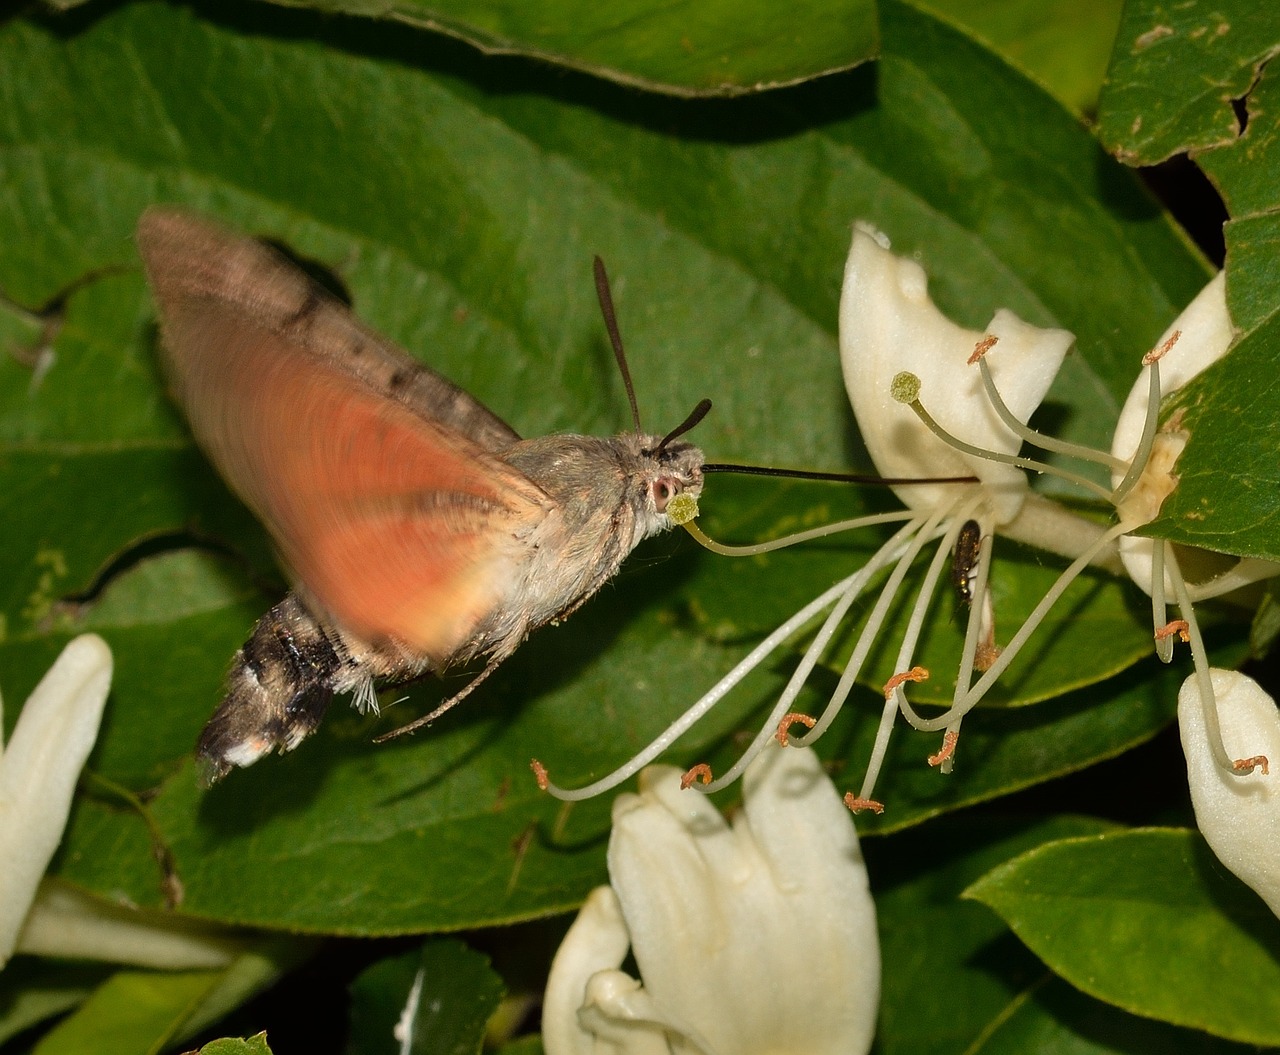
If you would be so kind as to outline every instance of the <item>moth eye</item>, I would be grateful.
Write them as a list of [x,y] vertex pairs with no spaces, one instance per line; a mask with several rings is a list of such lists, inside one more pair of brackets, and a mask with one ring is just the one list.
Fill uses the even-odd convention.
[[660,478],[653,483],[652,490],[656,510],[660,513],[665,512],[668,503],[679,491],[679,487],[671,480],[667,478]]

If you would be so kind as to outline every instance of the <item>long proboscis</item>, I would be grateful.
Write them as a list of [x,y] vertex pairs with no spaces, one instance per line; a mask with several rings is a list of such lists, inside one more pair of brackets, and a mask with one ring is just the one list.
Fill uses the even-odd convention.
[[859,474],[828,471],[816,471],[744,464],[720,463],[705,463],[702,468],[703,473],[726,473],[787,478],[816,481],[895,486],[932,484],[979,483],[977,476],[922,477],[910,478],[879,477],[873,474]]

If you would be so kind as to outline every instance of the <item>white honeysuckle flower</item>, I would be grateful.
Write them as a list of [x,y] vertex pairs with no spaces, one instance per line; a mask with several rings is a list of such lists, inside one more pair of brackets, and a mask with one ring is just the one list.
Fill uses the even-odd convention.
[[[1163,334],[1157,346],[1171,345],[1161,359],[1159,379],[1163,395],[1178,390],[1226,354],[1236,334],[1226,302],[1225,273],[1220,271]],[[1158,471],[1147,475],[1169,481],[1163,486],[1153,480],[1145,487],[1137,486],[1130,508],[1119,512],[1143,523],[1154,519],[1175,478],[1169,473],[1188,438],[1175,428],[1161,435],[1159,448],[1150,457]],[[1210,564],[1212,580],[1190,588],[1194,599],[1219,595],[1256,580],[1280,573],[1280,564],[1249,558],[1232,562],[1228,571],[1222,571],[1223,559],[1217,554],[1212,561],[1196,561],[1195,554],[1183,548],[1183,564]],[[1151,385],[1141,376],[1130,391],[1118,419],[1110,452],[1127,465],[1141,444],[1151,399]],[[1145,591],[1151,595],[1156,540],[1127,534],[1119,540],[1120,557],[1131,577]],[[1165,591],[1174,591],[1172,576],[1165,570]],[[1119,485],[1125,471],[1113,471],[1113,485]]]
[[[1005,403],[1023,425],[1040,405],[1075,337],[1069,331],[1034,327],[1005,309],[998,310],[985,331],[970,331],[948,320],[929,298],[927,276],[918,261],[892,254],[887,237],[867,225],[857,224],[846,265],[839,317],[840,347],[845,384],[866,448],[883,478],[977,476],[982,483],[989,520],[997,527],[1018,515],[1029,489],[1026,473],[1018,467],[961,452],[930,431],[913,411],[892,397],[892,381],[905,370],[920,379],[920,398],[947,433],[981,449],[1017,455],[1023,438],[1007,426],[986,397],[981,374],[969,363],[977,344],[989,335],[998,339],[990,360],[991,372]],[[909,509],[932,510],[963,502],[973,489],[969,484],[899,486],[894,492]]]
[[95,742],[112,675],[112,655],[106,643],[96,635],[88,634],[72,639],[25,703],[9,743],[0,755],[0,967],[12,956],[45,870],[62,837],[79,774]]
[[1179,692],[1178,717],[1191,797],[1199,829],[1220,862],[1261,896],[1273,913],[1280,916],[1280,782],[1260,764],[1248,774],[1227,773],[1217,761],[1217,745],[1221,743],[1232,757],[1259,755],[1280,760],[1280,714],[1273,699],[1252,678],[1235,671],[1213,669],[1209,671],[1216,704],[1216,717],[1202,705],[1203,693],[1197,674],[1187,679]]
[[[1235,559],[1128,533],[1156,518],[1166,497],[1177,487],[1176,465],[1188,439],[1177,417],[1157,431],[1160,397],[1183,386],[1227,353],[1236,335],[1226,301],[1225,276],[1220,271],[1163,334],[1145,377],[1140,377],[1131,390],[1118,419],[1110,451],[1117,462],[1112,473],[1118,520],[1127,531],[1118,539],[1121,559],[1132,580],[1152,598],[1152,618],[1159,659],[1171,662],[1175,633],[1189,644],[1197,673],[1184,684],[1180,697],[1180,716],[1188,696],[1199,694],[1204,738],[1222,778],[1230,783],[1251,774],[1271,752],[1258,747],[1233,754],[1231,741],[1219,732],[1217,681],[1227,672],[1209,672],[1208,658],[1192,602],[1221,595],[1280,573],[1280,564],[1255,558]],[[1170,623],[1167,611],[1169,594],[1179,609],[1182,619]]]
[[[1163,346],[1177,334],[1177,339],[1160,361],[1160,377],[1164,393],[1177,390],[1225,354],[1235,335],[1225,298],[1225,273],[1219,272],[1166,330],[1156,346]],[[1122,408],[1114,431],[1111,452],[1126,465],[1132,460],[1140,445],[1150,406],[1150,387],[1146,377],[1140,376],[1135,382]],[[1126,567],[1139,583],[1150,574],[1149,548],[1145,567],[1134,569],[1125,556]],[[1121,551],[1142,549],[1150,541],[1132,536],[1121,544]],[[1113,484],[1118,485],[1126,470],[1113,470]]]
[[113,672],[112,653],[101,637],[87,633],[70,641],[25,703],[9,743],[0,750],[0,968],[16,953],[108,961],[164,969],[212,968],[227,965],[243,947],[229,931],[169,914],[110,904],[43,875],[63,835],[80,773],[96,740]]
[[[679,770],[655,766],[642,774],[640,794],[618,796],[608,854],[611,885],[593,891],[556,955],[544,999],[543,1040],[547,1055],[858,1055],[870,1049],[879,999],[880,962],[873,904],[853,822],[813,752],[774,747],[759,754],[744,774],[744,806],[729,824],[705,796],[683,789]],[[642,982],[619,970],[630,947]]]

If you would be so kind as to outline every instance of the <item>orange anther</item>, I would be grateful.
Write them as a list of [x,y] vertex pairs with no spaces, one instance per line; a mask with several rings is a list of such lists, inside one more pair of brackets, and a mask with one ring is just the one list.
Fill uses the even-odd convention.
[[1183,643],[1190,643],[1189,626],[1186,620],[1176,619],[1154,630],[1154,639],[1159,642],[1177,633]]
[[993,641],[979,643],[975,649],[974,668],[980,672],[984,672],[990,669],[1001,655],[1002,648]]
[[550,783],[548,772],[541,762],[535,758],[531,760],[530,767],[540,790],[546,791]]
[[869,810],[877,814],[881,814],[885,811],[883,804],[874,800],[856,797],[852,792],[847,792],[843,800],[845,805],[854,813]]
[[927,760],[930,767],[937,767],[953,755],[958,739],[958,732],[954,730],[947,730],[944,734],[942,746],[938,753],[928,756]]
[[1234,761],[1232,767],[1234,772],[1239,775],[1248,775],[1256,768],[1260,768],[1263,775],[1268,775],[1269,771],[1268,760],[1266,756],[1260,755]]
[[897,688],[906,682],[921,682],[928,679],[930,673],[926,668],[917,665],[907,671],[895,674],[885,683],[883,690],[885,700],[888,701],[892,699]]
[[1158,361],[1165,356],[1168,352],[1178,341],[1182,335],[1180,330],[1175,330],[1166,341],[1157,348],[1150,351],[1142,358],[1142,364],[1148,366]]
[[976,344],[973,352],[967,361],[967,365],[972,365],[979,361],[998,341],[998,337],[994,335],[987,335]]
[[811,729],[816,725],[816,719],[811,716],[797,712],[790,712],[780,720],[775,737],[782,747],[788,746],[789,740],[789,729],[794,724],[803,724],[806,728]]
[[713,779],[711,768],[705,763],[701,763],[692,767],[681,777],[680,784],[682,790],[688,790],[696,781],[705,786],[711,783]]

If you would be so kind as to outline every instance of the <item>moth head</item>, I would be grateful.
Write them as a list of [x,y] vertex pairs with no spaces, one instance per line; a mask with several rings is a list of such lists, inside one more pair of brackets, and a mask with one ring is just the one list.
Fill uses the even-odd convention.
[[669,503],[678,495],[687,493],[696,498],[700,496],[703,483],[702,468],[705,458],[700,448],[683,441],[676,441],[648,452],[653,462],[652,475],[648,482],[648,496],[654,514],[665,516]]
[[702,491],[704,455],[700,448],[683,441],[661,442],[661,437],[641,433],[627,432],[615,437],[623,475],[628,479],[627,500],[635,515],[635,542],[673,527],[667,512],[670,502],[683,493],[697,498]]
[[669,503],[678,495],[686,493],[696,499],[701,493],[705,458],[701,449],[679,438],[699,423],[711,409],[711,401],[703,398],[683,422],[661,439],[636,433],[641,448],[639,454],[647,465],[643,475],[647,488],[646,509],[650,517],[657,521],[648,531],[663,529],[671,526],[666,514]]

